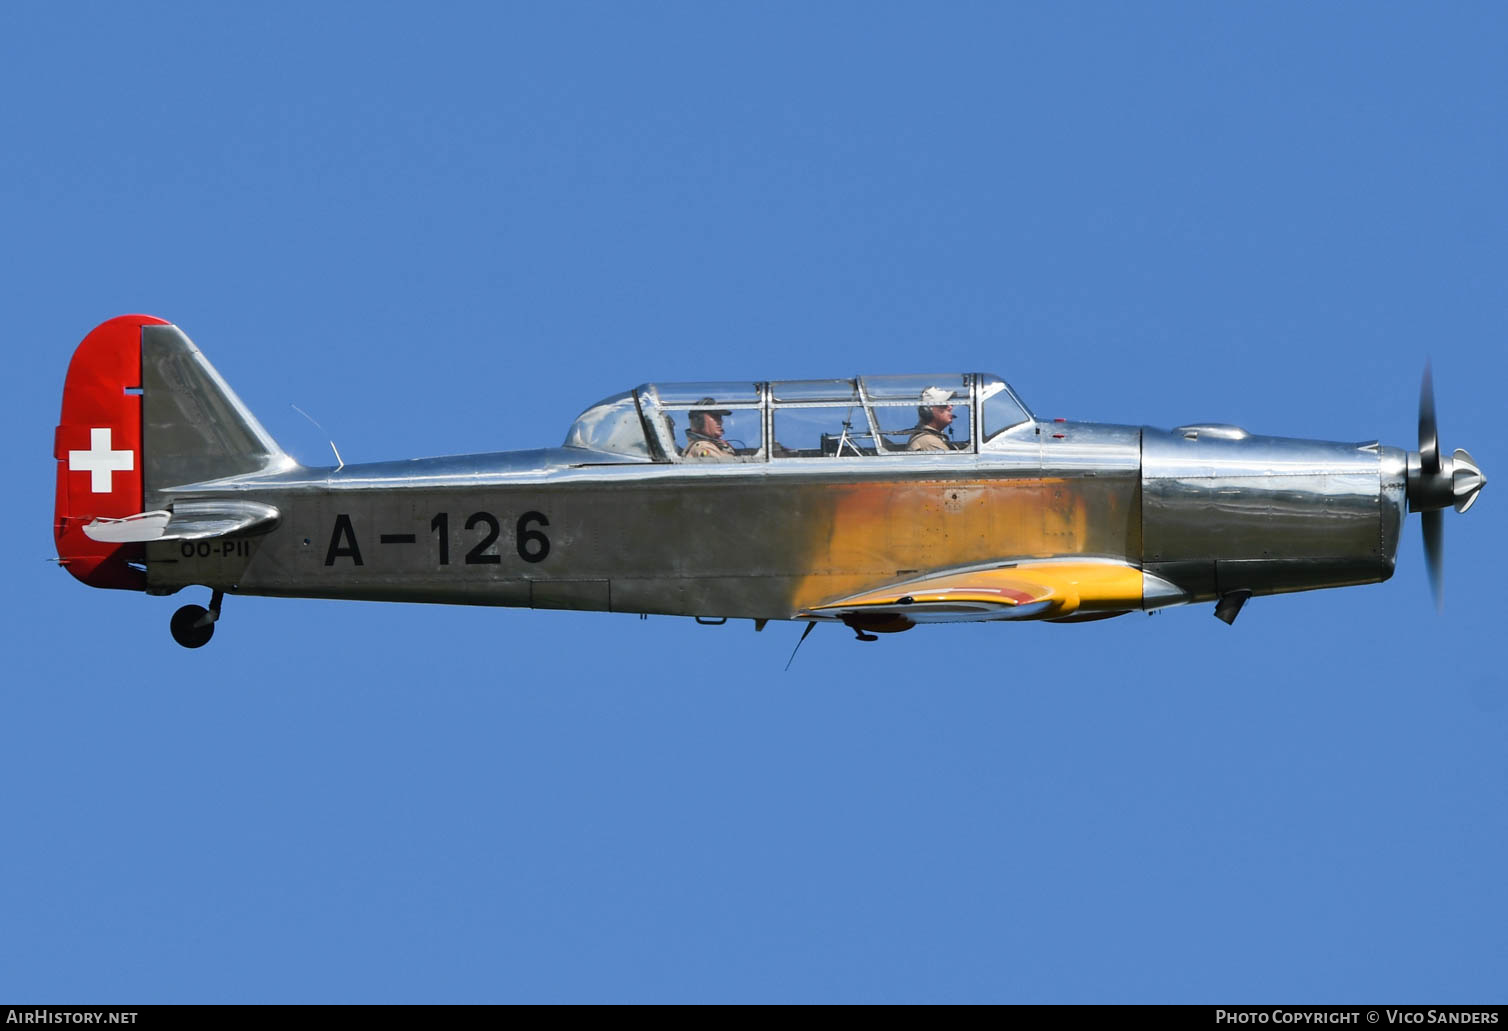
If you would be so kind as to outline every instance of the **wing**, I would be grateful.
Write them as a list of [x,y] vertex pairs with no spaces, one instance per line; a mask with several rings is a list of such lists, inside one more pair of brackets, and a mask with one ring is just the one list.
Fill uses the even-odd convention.
[[830,618],[878,629],[905,629],[917,623],[1078,618],[1117,614],[1143,607],[1143,570],[1115,560],[1065,559],[1011,563],[993,567],[937,571],[921,577],[895,582],[808,609],[796,619]]

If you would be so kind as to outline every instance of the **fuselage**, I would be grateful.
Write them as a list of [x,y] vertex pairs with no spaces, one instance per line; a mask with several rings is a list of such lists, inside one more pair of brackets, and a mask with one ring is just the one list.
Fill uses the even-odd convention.
[[940,569],[1047,558],[1080,557],[1128,562],[1177,588],[1143,600],[1143,607],[1211,599],[1238,589],[1262,594],[1383,581],[1392,574],[1404,508],[1405,453],[1396,448],[1249,436],[1223,427],[1158,429],[1032,420],[1015,431],[1012,446],[918,459],[903,454],[725,464],[665,464],[574,447],[257,474],[149,492],[149,508],[214,498],[257,500],[282,514],[276,529],[260,536],[218,541],[153,542],[147,549],[148,589],[162,594],[196,583],[234,593],[780,619],[873,585]]

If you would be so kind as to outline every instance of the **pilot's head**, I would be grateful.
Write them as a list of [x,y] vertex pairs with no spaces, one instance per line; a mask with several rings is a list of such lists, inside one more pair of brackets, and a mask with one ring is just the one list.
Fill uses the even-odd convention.
[[[707,407],[690,410],[688,418],[690,429],[704,436],[719,440],[723,439],[723,418],[731,414],[731,410],[715,409]],[[715,404],[715,398],[705,397],[698,402],[702,406],[711,406]]]
[[922,404],[918,408],[918,416],[921,425],[943,430],[953,422],[953,406],[950,402],[953,396],[953,392],[944,388],[933,386],[925,389],[921,395]]

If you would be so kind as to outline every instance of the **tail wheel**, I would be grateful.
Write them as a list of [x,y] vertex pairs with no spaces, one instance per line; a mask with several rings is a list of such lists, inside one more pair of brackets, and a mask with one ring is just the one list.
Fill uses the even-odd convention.
[[180,645],[186,648],[198,648],[208,643],[214,634],[214,623],[207,620],[208,610],[202,606],[190,604],[179,608],[171,618],[170,629],[173,639]]
[[219,617],[223,600],[223,592],[215,589],[208,609],[198,605],[186,605],[176,611],[170,621],[170,632],[177,643],[186,648],[198,648],[208,643],[213,636],[215,624]]

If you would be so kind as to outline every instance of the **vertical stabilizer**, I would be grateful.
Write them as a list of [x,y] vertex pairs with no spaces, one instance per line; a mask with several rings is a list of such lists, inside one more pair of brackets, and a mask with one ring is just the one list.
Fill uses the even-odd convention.
[[168,487],[284,468],[294,464],[188,337],[174,325],[143,326],[141,338],[141,365],[146,502],[150,508],[158,506],[157,492]]
[[83,529],[97,520],[120,520],[167,507],[166,488],[295,466],[195,346],[176,326],[147,315],[126,315],[109,320],[92,330],[76,349],[65,380],[61,419],[54,436],[54,457],[57,462],[54,532],[60,562],[77,578],[95,587],[143,590],[147,587],[143,544],[91,538]]

